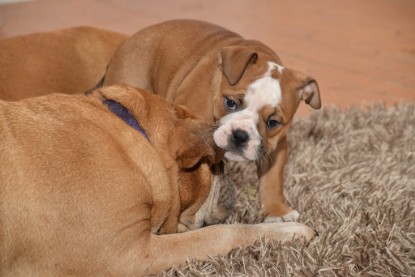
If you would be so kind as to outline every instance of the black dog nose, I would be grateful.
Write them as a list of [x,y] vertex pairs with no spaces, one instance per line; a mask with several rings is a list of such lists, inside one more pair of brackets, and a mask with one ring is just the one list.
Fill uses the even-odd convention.
[[249,140],[249,136],[247,132],[243,130],[239,129],[236,129],[232,134],[232,142],[236,147],[240,147],[245,145]]

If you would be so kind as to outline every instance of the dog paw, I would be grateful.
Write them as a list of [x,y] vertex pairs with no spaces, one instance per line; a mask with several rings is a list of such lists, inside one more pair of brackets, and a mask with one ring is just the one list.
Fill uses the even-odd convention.
[[264,223],[272,223],[289,222],[295,222],[298,218],[300,216],[299,212],[295,210],[291,210],[290,212],[280,217],[272,216],[267,216],[264,221]]
[[318,232],[315,230],[303,224],[298,223],[294,222],[288,222],[282,224],[292,225],[293,231],[293,239],[304,239],[306,243],[307,242],[308,242],[315,237],[319,236]]
[[298,239],[303,240],[306,242],[308,242],[319,234],[313,229],[303,224],[295,222],[284,222],[282,223],[264,223],[259,225],[268,229],[267,236],[272,239],[282,242],[291,241],[289,240]]

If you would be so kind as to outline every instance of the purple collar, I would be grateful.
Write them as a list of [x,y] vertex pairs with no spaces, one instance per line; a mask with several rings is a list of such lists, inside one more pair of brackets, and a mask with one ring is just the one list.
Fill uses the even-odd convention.
[[104,101],[103,99],[103,103],[107,105],[110,111],[116,115],[121,119],[127,124],[136,130],[140,133],[149,141],[150,141],[148,136],[144,129],[140,126],[138,122],[130,112],[129,110],[119,103],[113,100],[107,99],[105,99]]

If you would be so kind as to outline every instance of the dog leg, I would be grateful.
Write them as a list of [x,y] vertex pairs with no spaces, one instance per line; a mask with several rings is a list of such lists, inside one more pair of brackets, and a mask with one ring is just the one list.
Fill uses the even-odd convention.
[[174,266],[182,264],[189,260],[197,259],[202,260],[212,256],[223,255],[227,253],[231,250],[240,246],[245,246],[254,243],[258,238],[265,237],[282,242],[286,242],[295,238],[302,239],[307,242],[313,238],[317,233],[313,230],[305,225],[293,222],[286,223],[267,223],[252,225],[215,225],[183,233],[164,235],[155,235],[148,232],[142,236],[139,242],[134,247],[129,253],[118,265],[123,267],[119,268],[124,271],[122,275],[144,275],[155,274]]
[[265,222],[273,222],[296,221],[299,216],[298,212],[289,208],[286,204],[284,193],[284,169],[287,159],[287,154],[288,146],[286,136],[278,143],[276,150],[271,153],[268,161],[270,165],[266,168],[258,168],[259,182],[259,197],[262,204],[266,211],[267,215]]

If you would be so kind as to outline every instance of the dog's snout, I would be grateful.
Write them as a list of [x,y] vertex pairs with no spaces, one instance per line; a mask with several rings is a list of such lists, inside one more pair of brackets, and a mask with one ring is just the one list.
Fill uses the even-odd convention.
[[236,147],[240,147],[246,145],[246,144],[249,140],[249,135],[246,131],[239,129],[237,129],[233,131],[232,136],[232,142]]

